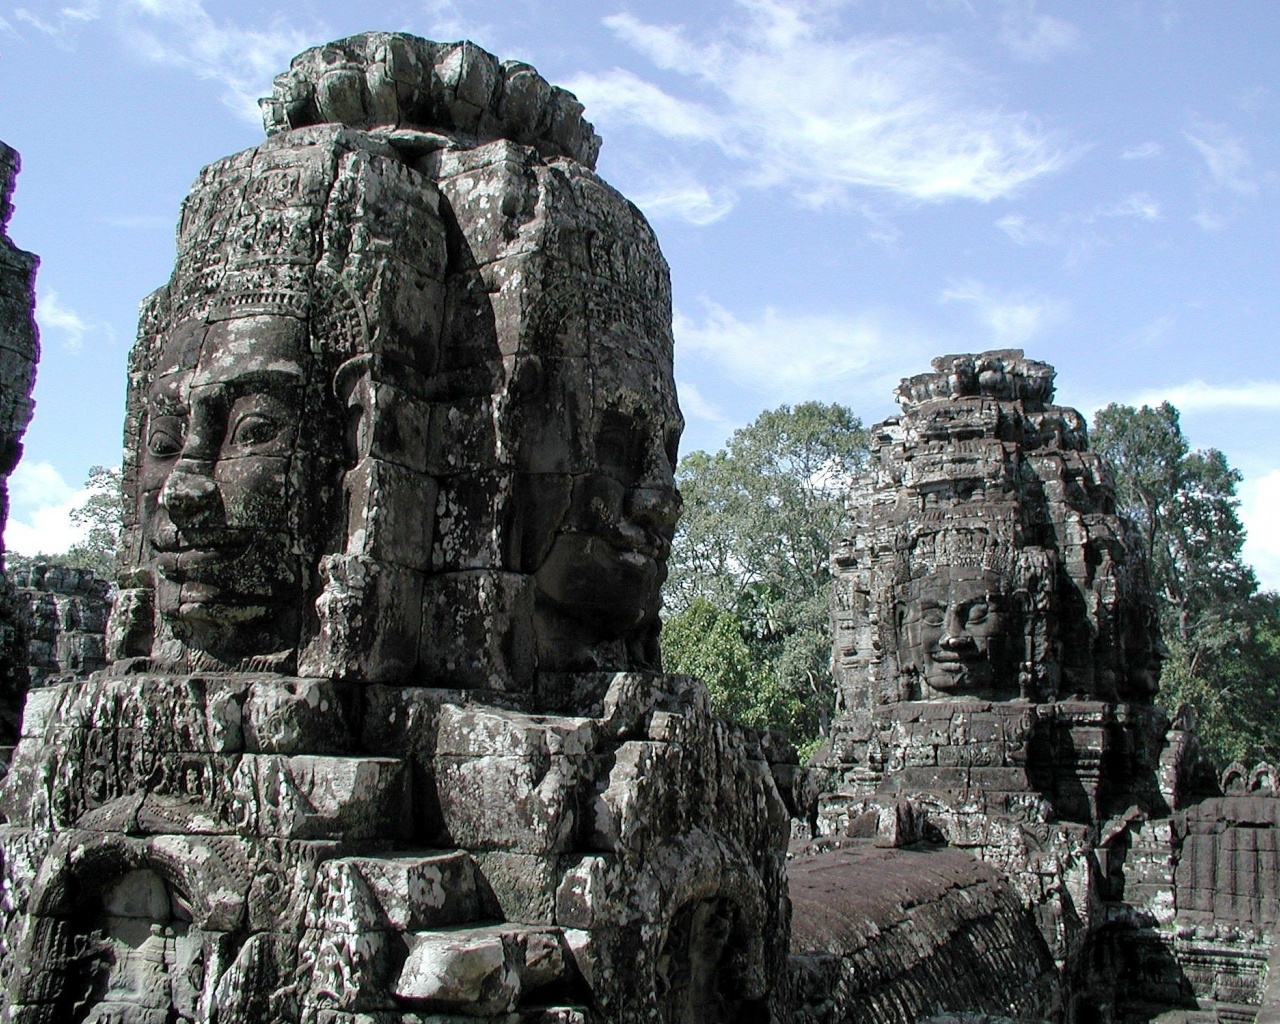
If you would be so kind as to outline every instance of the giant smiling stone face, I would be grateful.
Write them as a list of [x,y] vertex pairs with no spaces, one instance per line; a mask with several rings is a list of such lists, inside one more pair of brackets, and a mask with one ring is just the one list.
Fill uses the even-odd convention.
[[945,566],[907,585],[900,608],[899,649],[902,665],[914,667],[922,684],[922,697],[993,697],[1017,688],[1017,665],[1009,659],[1010,633],[1016,623],[1008,587],[998,573],[967,567]]
[[305,322],[293,316],[263,315],[210,323],[186,322],[166,336],[147,406],[142,457],[140,516],[147,559],[155,573],[157,610],[179,638],[225,663],[295,645],[308,572],[306,544],[297,536],[306,463],[317,446],[298,444],[305,419],[308,364]]

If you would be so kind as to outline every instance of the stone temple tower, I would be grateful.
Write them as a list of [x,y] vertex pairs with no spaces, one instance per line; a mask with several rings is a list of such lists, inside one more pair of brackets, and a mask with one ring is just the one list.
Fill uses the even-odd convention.
[[668,269],[640,212],[591,172],[599,142],[576,100],[519,62],[502,62],[474,46],[370,32],[302,53],[263,103],[268,140],[204,168],[183,206],[172,278],[145,301],[130,364],[125,430],[125,529],[107,670],[32,693],[3,799],[4,975],[8,1013],[21,1022],[422,1022],[453,1014],[489,1021],[748,1021],[762,1018],[785,959],[788,917],[783,867],[788,815],[758,742],[712,718],[700,684],[659,671],[658,592],[680,503],[672,479],[681,423],[673,382]]

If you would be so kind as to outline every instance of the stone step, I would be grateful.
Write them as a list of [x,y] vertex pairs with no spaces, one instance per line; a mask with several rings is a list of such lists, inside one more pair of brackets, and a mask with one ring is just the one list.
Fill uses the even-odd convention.
[[[448,1010],[465,1008],[465,1013],[479,1016],[512,1012],[523,995],[565,979],[569,971],[569,957],[560,929],[553,926],[530,926],[507,923],[408,934],[409,953],[392,990],[396,998],[407,1003]],[[573,1016],[559,1018],[552,1016],[549,1020],[574,1020]]]
[[[469,853],[459,850],[427,850],[423,851],[342,857],[327,861],[321,866],[317,886],[344,899],[319,901],[324,908],[341,907],[345,926],[355,930],[388,929],[405,933],[457,925],[477,920],[480,908],[476,882],[476,865]],[[340,922],[320,920],[320,915],[333,916],[334,909],[316,910],[317,920],[308,920],[308,926],[332,927]]]

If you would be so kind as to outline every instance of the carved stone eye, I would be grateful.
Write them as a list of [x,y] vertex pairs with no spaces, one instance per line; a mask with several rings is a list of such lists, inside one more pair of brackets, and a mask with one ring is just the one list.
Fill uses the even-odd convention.
[[240,417],[233,426],[229,438],[230,444],[243,447],[261,444],[274,440],[280,432],[281,424],[273,418],[257,413],[250,413]]
[[922,609],[922,619],[928,625],[936,627],[942,626],[945,620],[945,610],[937,606],[927,606]]
[[976,624],[985,621],[988,616],[989,610],[989,605],[985,602],[980,602],[970,605],[967,616],[967,621],[972,624]]
[[161,458],[170,458],[179,454],[184,446],[185,436],[185,420],[175,416],[165,416],[153,420],[148,438],[148,450],[154,456]]

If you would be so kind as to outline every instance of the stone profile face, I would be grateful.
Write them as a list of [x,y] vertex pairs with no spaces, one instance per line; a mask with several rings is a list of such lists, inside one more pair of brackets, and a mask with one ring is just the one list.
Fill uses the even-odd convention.
[[[535,601],[539,633],[546,637],[545,648],[561,646],[560,658],[590,657],[569,653],[570,648],[587,649],[602,642],[629,645],[624,657],[634,665],[656,665],[659,602],[672,536],[681,505],[673,476],[682,422],[669,373],[658,369],[666,347],[638,337],[625,360],[612,348],[597,349],[591,361],[592,406],[582,442],[582,471],[563,480],[560,498],[564,510],[558,522],[544,522],[533,537]],[[536,475],[526,474],[523,482],[537,487]]]
[[896,393],[903,412],[875,428],[869,473],[854,491],[855,524],[851,538],[836,546],[835,661],[843,705],[848,712],[908,700],[962,699],[1047,701],[1062,698],[1149,701],[1155,691],[1160,649],[1145,565],[1130,538],[1130,527],[1115,514],[1109,471],[1088,447],[1084,420],[1077,411],[1052,404],[1054,369],[1012,349],[934,359],[934,372],[905,379]]

